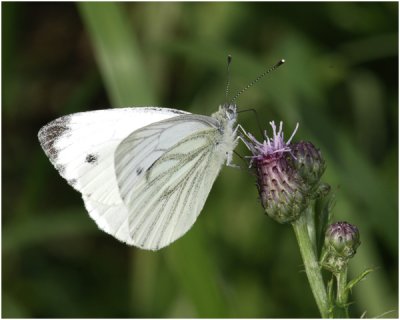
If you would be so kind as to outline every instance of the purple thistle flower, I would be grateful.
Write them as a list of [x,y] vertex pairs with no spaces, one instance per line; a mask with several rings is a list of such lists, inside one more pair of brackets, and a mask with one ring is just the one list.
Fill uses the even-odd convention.
[[280,223],[291,222],[298,218],[301,213],[305,209],[308,202],[304,194],[302,179],[292,164],[293,154],[290,143],[298,127],[298,123],[293,133],[287,142],[284,141],[283,124],[281,121],[278,131],[274,122],[270,122],[273,132],[273,137],[270,139],[265,131],[265,140],[261,143],[249,133],[245,133],[249,141],[245,141],[246,145],[253,154],[250,158],[250,166],[256,170],[258,189],[261,201],[267,215]]
[[253,154],[250,158],[250,167],[255,169],[257,177],[257,184],[261,202],[267,214],[280,223],[292,222],[298,218],[308,205],[310,200],[317,194],[316,190],[319,185],[318,182],[325,168],[325,165],[322,157],[318,150],[309,142],[291,143],[291,142],[299,126],[298,123],[289,139],[285,142],[283,130],[283,122],[280,122],[278,130],[274,121],[270,122],[273,132],[272,139],[264,131],[264,141],[260,142],[251,134],[245,132],[245,136],[243,140],[248,148]]

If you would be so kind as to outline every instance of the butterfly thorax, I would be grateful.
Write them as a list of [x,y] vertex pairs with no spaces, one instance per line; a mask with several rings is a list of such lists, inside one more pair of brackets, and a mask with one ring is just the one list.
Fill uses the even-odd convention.
[[221,139],[218,145],[219,150],[221,155],[223,155],[226,160],[227,164],[230,164],[232,159],[232,152],[235,148],[237,143],[236,138],[236,131],[234,128],[237,119],[236,104],[225,104],[220,106],[218,111],[212,114],[212,117],[218,121],[219,125],[218,129],[221,134]]

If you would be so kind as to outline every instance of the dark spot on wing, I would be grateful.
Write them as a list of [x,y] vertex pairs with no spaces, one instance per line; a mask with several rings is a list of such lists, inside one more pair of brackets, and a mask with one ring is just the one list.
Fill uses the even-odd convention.
[[56,142],[64,135],[70,130],[68,125],[70,120],[70,116],[63,116],[51,122],[42,128],[39,132],[38,137],[41,145],[45,152],[48,157],[54,161],[56,161],[58,156],[58,151],[55,146]]
[[98,159],[98,155],[94,154],[88,154],[86,157],[85,161],[88,163],[94,164],[96,163]]
[[144,168],[137,168],[136,170],[136,174],[139,175],[142,173],[143,169]]

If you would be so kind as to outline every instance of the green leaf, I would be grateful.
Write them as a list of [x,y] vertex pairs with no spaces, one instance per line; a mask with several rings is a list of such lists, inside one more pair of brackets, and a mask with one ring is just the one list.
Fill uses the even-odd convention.
[[333,287],[334,279],[333,274],[330,280],[329,280],[327,284],[327,288],[328,300],[331,307],[332,308],[333,308],[335,299],[334,298],[334,292]]
[[336,201],[336,194],[330,194],[325,197],[321,199],[316,199],[315,210],[316,214],[315,215],[316,242],[317,252],[317,256],[320,257],[324,243],[325,236],[325,232],[329,223],[332,219],[332,211]]
[[377,269],[374,268],[371,268],[367,269],[363,272],[357,277],[347,283],[345,291],[350,292],[355,285],[358,284],[361,280],[365,279],[368,274]]

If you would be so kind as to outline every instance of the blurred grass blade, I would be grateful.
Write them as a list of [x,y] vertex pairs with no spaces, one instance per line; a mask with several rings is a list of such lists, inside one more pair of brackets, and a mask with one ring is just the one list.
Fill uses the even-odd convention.
[[[128,21],[123,11],[123,4],[109,3],[89,3],[81,2],[79,6],[80,12],[89,32],[95,54],[109,95],[114,106],[148,105],[156,100],[153,87],[148,80],[146,65]],[[203,244],[200,239],[202,230],[197,230],[198,237],[186,238],[181,241],[181,246],[175,247],[174,254],[177,264],[171,264],[172,273],[180,276],[176,278],[185,291],[190,284],[189,296],[199,315],[220,315],[223,308],[220,302],[221,293],[215,285],[216,281],[215,270],[209,267],[212,263]],[[148,306],[148,310],[139,310],[145,314],[152,314],[152,307],[156,301],[158,287],[154,280],[157,276],[157,269],[154,265],[160,262],[159,256],[165,252],[157,253],[151,256],[147,254],[136,254],[136,251],[132,251],[135,255],[133,261],[134,265],[133,270],[134,278],[132,282],[133,298],[141,294],[141,306]],[[135,281],[138,279],[145,279],[148,281]],[[143,296],[143,286],[147,288]],[[144,261],[136,261],[142,257]],[[182,267],[186,272],[181,273]]]
[[40,213],[30,213],[24,220],[13,223],[9,223],[2,236],[2,250],[3,254],[19,251],[35,245],[50,243],[55,239],[66,237],[75,237],[79,235],[86,235],[90,232],[97,232],[98,230],[87,216],[85,216],[83,207],[78,209],[73,208],[62,211],[57,208],[57,215],[53,212]]
[[197,311],[196,317],[218,318],[219,317],[229,317],[227,306],[217,280],[217,271],[213,262],[214,260],[209,258],[213,251],[207,249],[205,244],[207,243],[201,231],[205,225],[198,221],[196,226],[186,235],[184,240],[179,240],[170,248],[166,252],[168,263],[174,271],[176,279],[182,284],[182,288],[187,296],[193,301]]
[[2,318],[28,318],[32,317],[32,316],[26,308],[26,307],[22,305],[15,299],[7,293],[3,292],[2,293]]
[[[341,176],[341,181],[344,181],[343,185],[353,197],[361,203],[365,205],[364,215],[369,219],[373,227],[378,231],[388,247],[394,250],[398,250],[398,229],[397,216],[392,213],[397,212],[397,205],[395,199],[389,199],[386,195],[386,186],[378,171],[361,154],[345,135],[341,134],[339,139],[341,154],[344,165],[342,169],[338,171],[338,175]],[[354,179],[345,179],[351,174]]]
[[149,83],[148,78],[141,55],[127,18],[123,13],[122,4],[112,3],[98,3],[80,2],[78,6],[84,22],[88,31],[103,79],[106,85],[106,88],[113,105],[117,107],[137,105],[146,105],[155,101],[153,92]]

